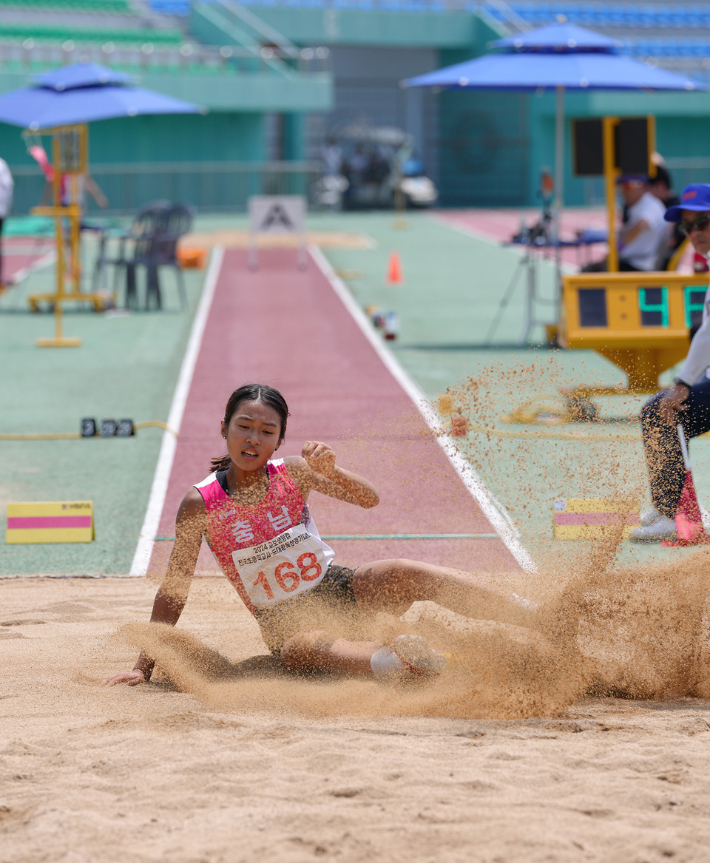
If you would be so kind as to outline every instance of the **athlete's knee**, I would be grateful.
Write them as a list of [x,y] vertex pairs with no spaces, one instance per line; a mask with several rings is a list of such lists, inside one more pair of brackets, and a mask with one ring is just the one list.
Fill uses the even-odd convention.
[[409,576],[416,573],[420,566],[417,562],[409,559],[399,558],[386,561],[388,572],[396,576]]
[[318,667],[322,658],[330,649],[336,637],[322,631],[310,631],[296,634],[288,639],[282,646],[280,650],[280,662],[287,670],[297,672],[305,669]]
[[415,601],[429,598],[433,587],[431,574],[419,562],[403,558],[387,560],[387,566],[381,589],[386,595],[392,608],[396,608],[398,614],[404,613]]
[[667,391],[668,390],[664,390],[655,394],[645,402],[641,409],[641,419],[644,424],[656,421],[658,414],[659,403]]

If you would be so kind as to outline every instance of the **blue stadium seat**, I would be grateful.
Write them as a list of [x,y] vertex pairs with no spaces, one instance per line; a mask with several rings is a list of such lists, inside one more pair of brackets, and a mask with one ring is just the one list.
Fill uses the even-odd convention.
[[189,0],[150,0],[150,4],[151,8],[158,12],[165,14],[187,16],[190,11],[190,4]]

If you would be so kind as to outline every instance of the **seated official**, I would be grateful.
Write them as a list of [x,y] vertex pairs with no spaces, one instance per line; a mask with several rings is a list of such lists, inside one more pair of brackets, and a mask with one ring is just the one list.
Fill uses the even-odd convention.
[[[621,176],[617,181],[624,204],[627,219],[622,226],[618,234],[619,271],[652,271],[656,269],[659,252],[668,239],[669,227],[664,219],[665,206],[650,190],[648,177],[640,176]],[[605,257],[603,260],[589,264],[583,268],[582,272],[604,272],[608,270],[608,263]]]
[[[641,412],[644,448],[650,481],[652,508],[641,516],[641,526],[630,531],[630,538],[636,541],[657,542],[676,538],[675,517],[684,482],[685,473],[677,426],[682,425],[686,440],[710,431],[710,380],[707,375],[710,364],[710,288],[705,297],[701,326],[693,338],[687,357],[672,387],[656,394],[647,401]],[[677,223],[684,236],[688,237],[696,252],[707,257],[710,252],[710,184],[692,184],[683,189],[680,204],[669,208],[664,215],[667,221]]]
[[[652,194],[659,199],[666,209],[680,204],[680,197],[673,191],[671,175],[663,165],[658,165],[656,169],[656,175],[650,180],[649,187]],[[661,246],[657,263],[657,269],[666,270],[672,257],[684,241],[685,239],[676,222],[672,229],[666,236],[665,242]]]

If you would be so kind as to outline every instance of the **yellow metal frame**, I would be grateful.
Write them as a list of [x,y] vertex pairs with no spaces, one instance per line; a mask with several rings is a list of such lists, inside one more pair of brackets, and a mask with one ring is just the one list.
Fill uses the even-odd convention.
[[[619,389],[580,388],[576,393],[627,392],[643,393],[654,392],[659,388],[658,376],[686,357],[690,343],[684,297],[684,288],[691,287],[706,291],[705,279],[697,274],[680,274],[668,272],[626,273],[588,273],[563,277],[563,318],[558,339],[563,347],[593,349],[623,370],[629,377],[628,391]],[[666,288],[668,320],[667,326],[642,326],[638,292],[638,288]],[[578,296],[580,291],[593,288],[606,290],[607,327],[582,327],[580,321]]]
[[[608,241],[609,247],[607,263],[608,272],[618,273],[619,263],[618,248],[616,238],[616,183],[621,171],[616,166],[615,131],[620,122],[621,118],[616,116],[606,116],[602,118],[603,130],[603,153],[605,188],[608,228]],[[656,134],[655,117],[650,115],[646,116],[648,127],[648,176],[654,176],[656,169],[651,157],[655,149]]]
[[[36,312],[40,302],[53,303],[55,319],[55,337],[37,339],[36,344],[41,347],[67,347],[80,346],[80,338],[63,336],[63,304],[72,301],[91,302],[97,311],[104,307],[104,296],[98,293],[81,291],[81,263],[80,234],[82,215],[78,185],[88,173],[88,128],[86,124],[76,124],[49,129],[42,132],[52,136],[52,164],[53,168],[52,205],[36,207],[31,210],[33,215],[52,216],[55,220],[55,240],[57,253],[56,270],[56,288],[54,293],[38,294],[31,295],[28,300],[31,309]],[[78,158],[76,162],[67,161],[62,150],[62,136],[78,135]],[[62,181],[65,176],[70,187],[72,204],[62,205]],[[68,225],[69,237],[70,269],[67,273],[65,234],[65,225]],[[71,283],[71,290],[66,290],[67,276]]]

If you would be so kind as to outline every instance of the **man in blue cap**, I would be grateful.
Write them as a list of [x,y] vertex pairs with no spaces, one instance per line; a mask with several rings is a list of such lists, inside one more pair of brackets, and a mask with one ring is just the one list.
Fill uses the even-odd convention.
[[[645,175],[622,175],[616,180],[624,205],[624,223],[619,232],[618,239],[618,271],[652,271],[656,269],[659,256],[665,251],[670,229],[664,220],[665,206],[652,192],[649,183],[649,177]],[[608,262],[606,257],[602,260],[589,264],[582,268],[582,272],[607,272]]]
[[[684,482],[684,465],[677,428],[680,423],[687,439],[698,436],[710,430],[710,288],[705,297],[701,326],[693,338],[686,360],[671,387],[658,393],[648,400],[641,411],[643,438],[652,496],[652,508],[641,516],[641,526],[630,531],[630,538],[636,541],[657,542],[676,538],[675,517]],[[710,184],[691,184],[684,188],[679,205],[669,207],[664,216],[667,221],[677,223],[682,233],[689,238],[696,252],[707,257],[710,253]]]

